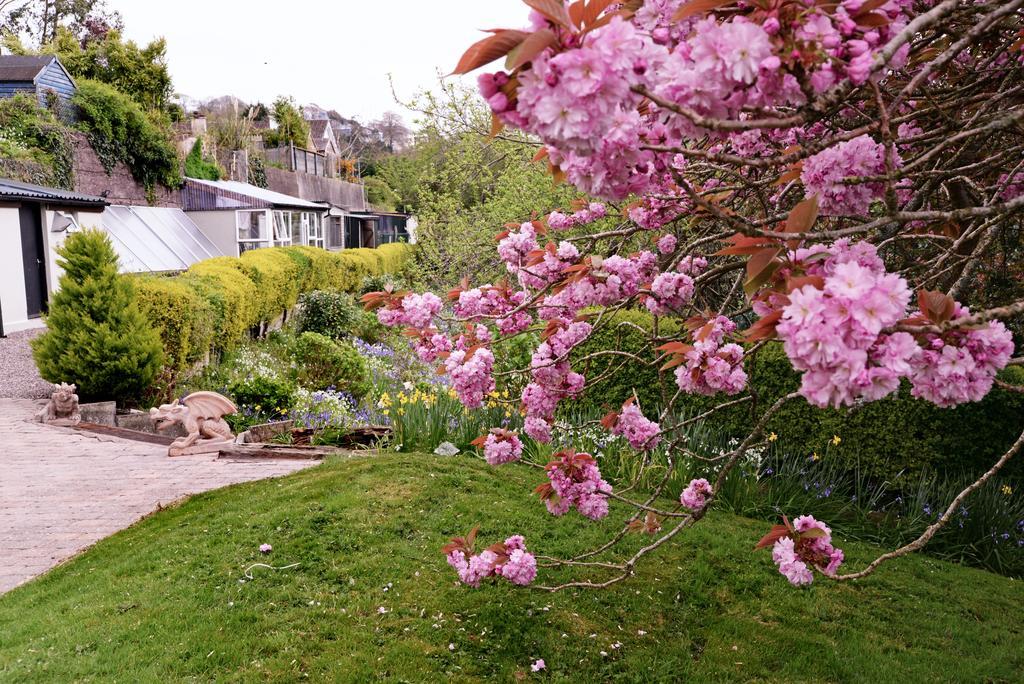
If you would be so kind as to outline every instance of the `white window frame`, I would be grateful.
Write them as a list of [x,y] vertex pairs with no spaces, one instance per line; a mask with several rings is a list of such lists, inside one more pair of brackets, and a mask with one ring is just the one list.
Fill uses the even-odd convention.
[[273,247],[291,246],[293,244],[292,237],[291,212],[280,210],[276,210],[272,211],[273,217],[274,232]]
[[316,212],[304,212],[302,215],[304,243],[310,246],[325,248],[325,239],[322,215]]
[[[265,248],[271,246],[267,213],[265,210],[240,210],[235,212],[236,241],[239,255],[246,251],[242,246],[245,245],[255,245],[255,247],[250,247],[247,249],[254,249]],[[251,228],[251,215],[264,214],[264,219],[263,223],[260,227],[260,234],[259,238],[241,237],[241,231],[243,227],[242,220],[243,215]]]

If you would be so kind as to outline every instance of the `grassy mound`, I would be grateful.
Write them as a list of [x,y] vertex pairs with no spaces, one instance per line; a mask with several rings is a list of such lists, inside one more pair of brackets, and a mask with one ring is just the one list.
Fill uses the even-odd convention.
[[[450,538],[481,523],[480,539],[488,543],[523,530],[533,551],[562,555],[586,548],[619,522],[590,523],[574,514],[553,520],[529,491],[542,475],[519,465],[497,470],[462,457],[390,456],[336,461],[287,478],[243,485],[196,497],[104,541],[74,561],[0,598],[0,680],[258,681],[423,681],[534,678],[610,681],[1014,681],[1024,669],[1020,612],[1024,587],[1012,580],[922,557],[900,560],[857,585],[818,583],[806,590],[792,589],[775,570],[768,553],[751,551],[765,524],[715,513],[678,543],[643,565],[635,578],[608,591],[552,594],[500,584],[475,590],[457,585],[438,548]],[[852,543],[844,546],[854,566],[872,558],[878,549]],[[300,566],[285,570],[252,569],[254,580],[242,582],[246,568],[257,562]],[[528,665],[544,657],[549,671],[533,676]],[[270,542],[275,551],[263,558],[256,549]]]

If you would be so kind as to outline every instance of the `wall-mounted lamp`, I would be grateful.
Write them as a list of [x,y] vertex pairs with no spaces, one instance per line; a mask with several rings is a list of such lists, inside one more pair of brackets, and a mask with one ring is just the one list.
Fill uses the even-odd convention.
[[61,232],[74,233],[81,229],[73,217],[59,212],[55,212],[51,226],[51,232],[57,233]]

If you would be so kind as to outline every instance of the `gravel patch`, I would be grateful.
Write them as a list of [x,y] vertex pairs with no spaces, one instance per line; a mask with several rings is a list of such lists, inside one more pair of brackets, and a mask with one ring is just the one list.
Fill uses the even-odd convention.
[[52,392],[52,386],[40,377],[34,362],[29,344],[30,340],[45,331],[42,329],[34,329],[9,334],[6,338],[0,338],[0,398],[37,399],[48,398]]

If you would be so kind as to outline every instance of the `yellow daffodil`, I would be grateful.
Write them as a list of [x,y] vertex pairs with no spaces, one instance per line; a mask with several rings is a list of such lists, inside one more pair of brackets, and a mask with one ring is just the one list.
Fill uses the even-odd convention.
[[776,442],[778,438],[778,435],[773,431],[768,435],[767,440],[770,442]]
[[831,441],[831,442],[833,446],[837,446],[841,443],[842,439],[837,435],[834,435]]
[[816,452],[814,452],[811,457],[811,460],[816,462],[820,460],[820,455]]
[[397,409],[397,414],[398,416],[402,416],[405,415],[405,409],[400,407],[400,408]]
[[1013,491],[1012,487],[1009,485],[1005,485],[1005,484],[1001,487],[1001,491],[1004,495],[1008,496],[1012,495]]

